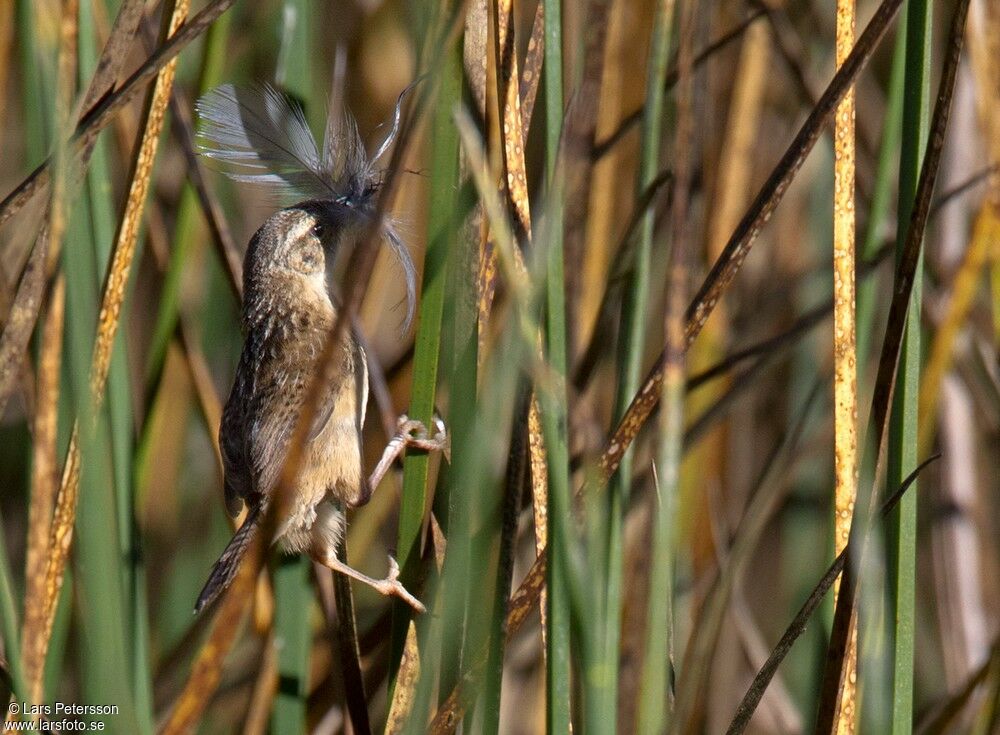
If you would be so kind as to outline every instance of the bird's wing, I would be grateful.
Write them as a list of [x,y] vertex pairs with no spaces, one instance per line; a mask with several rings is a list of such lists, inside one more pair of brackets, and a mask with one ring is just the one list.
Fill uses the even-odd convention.
[[325,389],[321,404],[313,421],[308,439],[311,441],[323,432],[332,416],[337,403],[337,399],[341,392],[345,375],[353,374],[354,384],[356,426],[357,434],[361,436],[365,419],[369,385],[366,355],[359,340],[352,338],[350,342],[351,346],[345,350],[345,359],[342,373],[335,375],[333,380]]
[[224,409],[219,434],[219,443],[224,473],[224,495],[227,512],[233,517],[238,515],[252,487],[247,459],[244,415],[246,398],[249,389],[247,372],[248,356],[244,349],[231,393]]
[[279,364],[263,364],[257,371],[256,389],[251,399],[248,414],[248,429],[249,463],[257,492],[264,496],[271,493],[279,478],[293,433],[309,389],[311,361],[281,360]]
[[[246,428],[249,467],[254,481],[251,493],[269,494],[277,483],[297,421],[308,397],[315,358],[321,351],[326,331],[317,332],[315,344],[304,342],[296,345],[285,342],[273,349],[264,344],[256,353],[263,357],[256,363],[244,421]],[[317,412],[306,441],[315,440],[328,425],[347,409],[355,414],[360,442],[360,430],[364,421],[368,387],[365,355],[355,340],[349,339],[342,363],[330,382],[324,385]]]

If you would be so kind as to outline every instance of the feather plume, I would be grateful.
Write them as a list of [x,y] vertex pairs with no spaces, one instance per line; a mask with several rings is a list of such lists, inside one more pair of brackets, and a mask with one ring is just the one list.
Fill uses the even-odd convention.
[[[202,154],[216,162],[222,173],[236,181],[264,186],[284,197],[337,202],[363,222],[374,214],[381,175],[375,165],[392,143],[399,128],[401,106],[408,87],[399,97],[394,113],[392,128],[373,157],[369,157],[353,116],[343,108],[329,110],[322,150],[317,144],[300,104],[267,84],[241,89],[226,83],[198,99],[196,106],[201,122],[198,138]],[[406,285],[407,311],[403,326],[404,333],[411,324],[416,302],[416,271],[409,250],[389,221],[383,221],[382,235],[402,267]]]

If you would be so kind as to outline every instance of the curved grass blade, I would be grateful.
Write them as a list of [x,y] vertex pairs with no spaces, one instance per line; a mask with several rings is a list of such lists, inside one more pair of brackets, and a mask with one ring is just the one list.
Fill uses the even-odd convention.
[[[678,64],[678,83],[673,161],[675,181],[671,203],[670,247],[667,259],[666,305],[664,321],[665,365],[656,462],[659,502],[654,505],[652,525],[653,545],[647,601],[645,647],[641,674],[644,684],[639,696],[638,732],[654,735],[679,723],[670,681],[673,669],[676,544],[676,499],[679,493],[684,432],[685,362],[685,309],[688,290],[689,203],[692,163],[691,149],[694,129],[692,44],[696,14],[692,0],[680,0],[677,6]],[[659,128],[662,111],[661,77],[666,73],[666,53],[674,4],[673,0],[657,4],[650,55],[647,113],[643,128],[644,174],[643,186],[648,185],[657,168]],[[653,216],[648,212],[642,231],[647,263],[636,262],[638,277],[647,270],[653,232]],[[618,552],[616,576],[622,574],[623,551]],[[637,388],[639,370],[636,364],[630,394]],[[617,634],[612,658],[605,665],[617,665]],[[631,318],[641,318],[646,307],[637,305],[642,311]],[[638,332],[643,327],[640,323],[631,325]],[[617,697],[617,687],[610,695]]]

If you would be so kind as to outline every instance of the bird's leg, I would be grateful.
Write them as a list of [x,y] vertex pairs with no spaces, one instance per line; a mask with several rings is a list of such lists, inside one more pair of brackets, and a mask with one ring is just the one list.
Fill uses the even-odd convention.
[[422,613],[427,610],[420,601],[405,589],[398,579],[400,571],[397,563],[393,557],[389,556],[389,574],[383,580],[377,580],[367,576],[356,570],[332,555],[324,555],[316,560],[328,568],[370,586],[382,595],[399,597],[412,607],[418,612]]
[[368,487],[373,491],[377,487],[396,459],[409,447],[430,451],[441,450],[445,452],[445,457],[449,457],[449,441],[443,421],[435,416],[434,423],[435,433],[433,437],[429,436],[428,430],[422,422],[410,419],[404,414],[397,420],[397,431],[387,445],[379,461],[368,480]]

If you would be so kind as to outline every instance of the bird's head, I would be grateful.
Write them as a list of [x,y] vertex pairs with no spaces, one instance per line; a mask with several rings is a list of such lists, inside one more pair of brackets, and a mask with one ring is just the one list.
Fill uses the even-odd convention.
[[293,291],[279,295],[291,298],[316,298],[331,303],[331,292],[328,274],[339,250],[354,228],[341,207],[332,201],[309,201],[281,210],[270,216],[259,228],[250,241],[244,265],[244,290],[250,302],[260,290],[289,289]]

